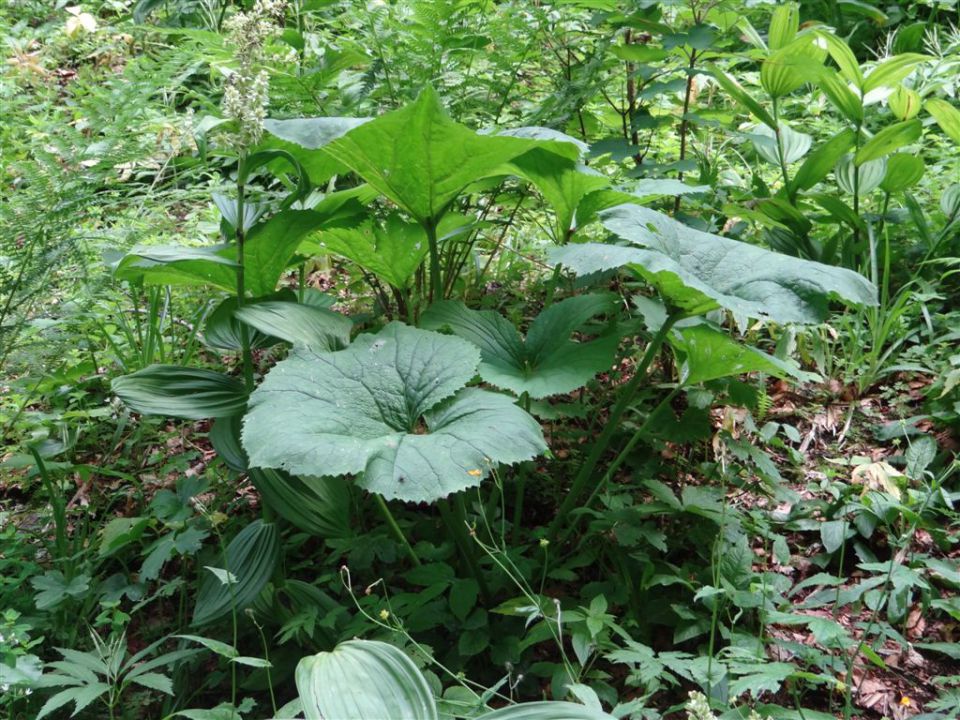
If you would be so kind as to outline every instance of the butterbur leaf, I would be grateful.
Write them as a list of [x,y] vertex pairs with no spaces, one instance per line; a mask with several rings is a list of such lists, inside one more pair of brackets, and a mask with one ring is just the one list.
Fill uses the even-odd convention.
[[887,155],[893,151],[917,141],[922,133],[922,125],[920,120],[914,119],[895,124],[887,127],[880,131],[860,148],[855,157],[855,164],[861,166],[865,163]]
[[111,384],[113,391],[130,409],[145,415],[155,415],[185,419],[199,419],[229,417],[243,412],[246,404],[246,394],[243,384],[238,380],[218,372],[196,368],[155,364],[131,374],[115,378]]
[[201,576],[192,623],[195,626],[202,626],[228,615],[234,607],[239,613],[250,606],[273,574],[280,558],[279,534],[274,524],[256,520],[244,528],[227,546],[225,562],[227,571],[236,581],[224,583],[213,573],[205,571]]
[[553,240],[558,243],[566,242],[570,230],[577,224],[581,224],[577,217],[577,208],[586,196],[609,185],[609,180],[604,176],[557,154],[541,149],[535,149],[516,158],[510,165],[517,174],[534,184],[554,211]]
[[876,291],[873,285],[859,274],[852,271],[784,255],[755,246],[694,229],[651,209],[629,205],[612,208],[602,214],[606,228],[632,244],[626,247],[589,243],[553,249],[549,257],[582,275],[621,265],[629,265],[655,287],[672,304],[689,314],[702,314],[718,308],[725,308],[741,316],[767,318],[780,322],[817,323],[826,318],[829,299],[834,298],[851,304],[876,305]]
[[481,135],[451,120],[442,107],[435,91],[427,87],[414,103],[357,127],[324,147],[325,151],[349,167],[380,192],[401,207],[422,224],[437,220],[466,186],[495,173],[503,164],[535,147],[541,146],[574,158],[579,155],[579,148],[567,143],[543,141],[497,135]]
[[295,680],[306,720],[321,720],[325,718],[349,718],[356,720],[438,720],[436,702],[425,678],[410,658],[398,648],[383,642],[364,640],[349,640],[336,646],[333,651],[320,653],[303,658],[296,667]]
[[531,458],[546,449],[538,423],[504,395],[463,387],[474,375],[481,357],[477,348],[461,339],[392,323],[375,335],[360,335],[347,349],[337,352],[320,352],[300,347],[273,368],[251,398],[241,437],[252,467],[282,469],[299,476],[360,474],[358,485],[385,497],[417,502],[431,502],[480,483],[494,463],[514,463]]
[[535,399],[572,391],[582,386],[599,372],[609,369],[613,361],[619,338],[614,334],[589,342],[581,343],[570,341],[570,335],[592,317],[613,309],[614,295],[579,295],[552,305],[534,320],[525,341],[511,322],[496,312],[471,310],[458,301],[446,301],[434,304],[421,316],[422,327],[436,330],[448,328],[455,334],[476,345],[481,350],[480,377],[487,382],[519,394],[525,393]]

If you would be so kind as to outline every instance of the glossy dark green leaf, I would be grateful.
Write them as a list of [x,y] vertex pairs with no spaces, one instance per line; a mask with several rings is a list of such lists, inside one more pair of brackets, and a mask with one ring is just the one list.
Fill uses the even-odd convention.
[[142,414],[188,419],[200,419],[226,417],[242,413],[246,405],[246,395],[243,385],[239,380],[211,370],[169,365],[152,365],[134,373],[115,378],[111,385],[114,392],[129,408]]

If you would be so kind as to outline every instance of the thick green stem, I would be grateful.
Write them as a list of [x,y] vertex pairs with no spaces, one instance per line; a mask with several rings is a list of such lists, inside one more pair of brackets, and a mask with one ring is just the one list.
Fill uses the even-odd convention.
[[677,312],[670,314],[648,345],[631,381],[624,387],[617,402],[612,409],[601,434],[594,443],[590,453],[580,468],[564,501],[558,511],[549,531],[549,536],[555,539],[559,531],[564,525],[568,514],[577,506],[593,475],[599,462],[608,448],[619,428],[620,421],[640,387],[647,380],[647,372],[675,323],[683,317],[682,313]]
[[399,542],[405,549],[408,555],[415,566],[420,566],[421,562],[413,547],[402,531],[382,496],[378,494],[374,493],[375,499],[391,530]]

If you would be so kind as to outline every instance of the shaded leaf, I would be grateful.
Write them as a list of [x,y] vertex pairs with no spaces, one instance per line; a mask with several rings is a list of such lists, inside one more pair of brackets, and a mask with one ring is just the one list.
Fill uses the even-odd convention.
[[201,419],[227,417],[242,413],[246,405],[246,393],[241,382],[224,374],[204,369],[167,365],[152,365],[134,373],[114,378],[111,384],[113,391],[130,409],[143,414],[189,419]]

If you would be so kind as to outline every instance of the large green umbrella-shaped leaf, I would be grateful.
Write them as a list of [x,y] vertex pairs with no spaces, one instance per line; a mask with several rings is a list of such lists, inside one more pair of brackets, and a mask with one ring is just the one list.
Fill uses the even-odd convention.
[[323,150],[352,169],[372,186],[412,215],[420,224],[437,220],[460,192],[473,182],[495,174],[503,164],[535,147],[544,147],[573,158],[579,156],[579,148],[569,143],[536,140],[498,135],[481,135],[453,121],[446,114],[434,90],[427,87],[414,103],[359,126],[325,146]]
[[425,678],[410,658],[398,648],[380,641],[349,640],[339,644],[332,650],[303,658],[297,666],[295,680],[306,720],[339,720],[437,720],[438,716],[435,699]]
[[186,419],[199,419],[229,417],[243,412],[246,404],[246,394],[242,383],[236,379],[214,371],[196,368],[168,365],[152,365],[134,373],[115,378],[111,385],[114,392],[131,409],[144,415],[156,415]]
[[280,558],[279,532],[274,524],[257,520],[244,528],[227,546],[225,556],[220,562],[224,567],[203,568],[192,624],[198,626],[214,621],[229,614],[234,607],[238,613],[251,605],[273,574]]
[[273,368],[251,398],[241,437],[252,467],[282,469],[300,476],[362,474],[357,484],[372,492],[406,501],[431,502],[479,483],[495,463],[513,463],[528,459],[546,449],[538,423],[504,395],[463,387],[475,374],[481,355],[472,343],[393,322],[375,335],[360,335],[347,349],[337,352],[320,352],[300,347]]
[[579,221],[577,217],[577,209],[584,197],[598,190],[609,186],[609,179],[595,171],[591,171],[569,159],[543,149],[538,148],[525,153],[510,163],[515,172],[535,185],[554,212],[553,238],[559,245],[567,241],[569,233]]
[[612,310],[614,297],[611,293],[573,297],[552,305],[533,320],[525,341],[511,322],[496,312],[471,310],[458,301],[446,301],[434,304],[422,316],[421,325],[429,329],[449,328],[457,335],[475,344],[481,350],[480,377],[487,382],[518,394],[525,393],[535,399],[572,391],[582,386],[599,372],[609,369],[613,361],[619,338],[614,334],[586,343],[572,342],[569,336],[593,316]]
[[624,205],[605,211],[602,215],[606,228],[631,243],[632,247],[590,243],[554,248],[550,258],[581,274],[587,274],[628,264],[660,291],[664,298],[688,314],[701,314],[723,307],[742,316],[766,318],[779,322],[817,323],[826,318],[829,299],[834,298],[851,304],[876,305],[876,288],[856,272],[776,253],[753,245],[694,229],[653,210],[633,205]]

